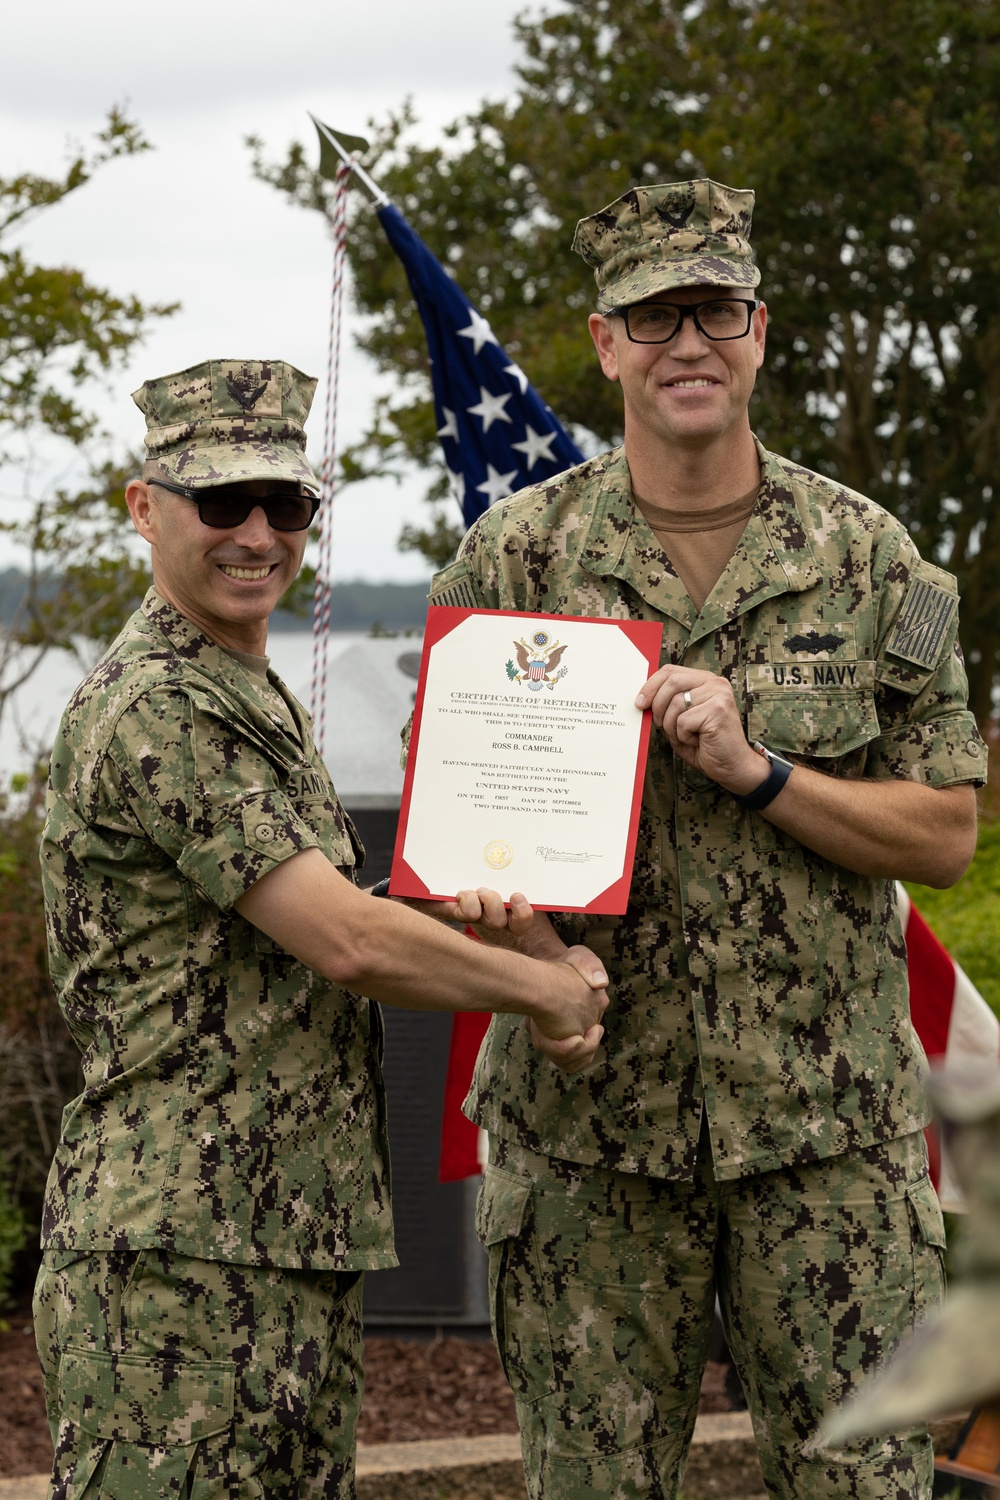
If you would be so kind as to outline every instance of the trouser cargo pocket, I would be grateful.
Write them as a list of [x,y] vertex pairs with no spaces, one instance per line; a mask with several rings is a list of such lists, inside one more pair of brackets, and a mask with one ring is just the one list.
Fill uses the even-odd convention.
[[509,1384],[519,1401],[533,1402],[552,1391],[556,1383],[548,1318],[545,1280],[541,1273],[534,1227],[532,1182],[491,1165],[487,1169],[477,1197],[476,1231],[488,1253],[490,1314],[495,1344]]
[[65,1500],[82,1500],[89,1490],[119,1500],[134,1496],[184,1496],[187,1492],[186,1476],[195,1463],[199,1444],[229,1431],[234,1414],[235,1366],[227,1361],[176,1362],[171,1360],[68,1348],[59,1364],[60,1429],[58,1447],[76,1450],[62,1466]]

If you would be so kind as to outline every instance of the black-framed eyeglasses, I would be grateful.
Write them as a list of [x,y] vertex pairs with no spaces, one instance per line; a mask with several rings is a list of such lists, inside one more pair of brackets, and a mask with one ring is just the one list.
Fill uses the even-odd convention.
[[763,304],[757,299],[726,299],[708,300],[692,304],[678,304],[667,302],[644,302],[614,310],[613,315],[623,318],[627,337],[630,341],[642,344],[669,343],[681,330],[686,318],[690,317],[698,331],[711,341],[724,341],[746,337],[749,332],[753,313]]
[[314,518],[320,503],[319,498],[309,492],[287,493],[276,491],[259,496],[253,496],[241,491],[226,493],[227,486],[196,490],[157,479],[149,482],[196,503],[201,524],[216,529],[235,529],[244,523],[257,506],[263,508],[269,525],[274,531],[293,532],[307,529]]

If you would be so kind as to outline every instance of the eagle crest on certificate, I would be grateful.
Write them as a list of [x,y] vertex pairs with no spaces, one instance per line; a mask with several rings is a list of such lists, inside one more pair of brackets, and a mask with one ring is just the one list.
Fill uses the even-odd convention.
[[536,692],[547,686],[550,690],[554,689],[556,682],[567,675],[568,667],[559,665],[561,658],[568,646],[553,640],[546,631],[540,629],[532,633],[529,640],[522,639],[514,644],[517,666],[510,660],[505,664],[509,681],[526,683],[529,689]]

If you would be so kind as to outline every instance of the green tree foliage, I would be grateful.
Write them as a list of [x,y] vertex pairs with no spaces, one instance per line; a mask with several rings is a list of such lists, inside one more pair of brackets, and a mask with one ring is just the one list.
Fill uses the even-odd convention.
[[[464,288],[561,419],[609,444],[621,437],[620,397],[600,376],[584,322],[595,296],[591,271],[568,251],[575,221],[635,185],[705,175],[757,191],[754,237],[771,317],[768,362],[752,410],[756,430],[776,449],[874,497],[907,523],[924,553],[957,572],[964,595],[963,632],[975,713],[985,722],[1000,664],[1000,514],[992,502],[1000,439],[1000,306],[996,294],[1000,241],[1000,32],[991,0],[704,0],[570,0],[559,14],[517,23],[522,55],[516,92],[454,125],[440,148],[406,146],[407,111],[381,129],[365,163]],[[371,318],[360,340],[380,369],[399,377],[399,393],[381,404],[367,439],[347,456],[359,471],[392,469],[404,457],[436,471],[433,496],[443,495],[422,331],[402,273],[367,206],[357,203],[349,240],[358,306]],[[306,207],[324,207],[328,187],[313,175],[299,146],[278,166],[262,162],[258,145],[255,170]],[[436,537],[411,536],[436,562],[444,540],[439,522]]]
[[[67,646],[82,636],[102,642],[114,635],[133,600],[145,590],[146,570],[130,552],[124,487],[129,470],[102,455],[95,417],[86,404],[86,383],[122,362],[152,318],[173,310],[121,297],[91,283],[79,269],[36,265],[15,238],[33,214],[54,208],[111,160],[149,149],[135,125],[114,109],[91,150],[78,152],[60,179],[26,175],[0,179],[0,465],[10,464],[43,434],[63,440],[79,450],[91,478],[82,488],[38,496],[19,520],[0,519],[0,529],[22,545],[29,557],[25,585],[0,636],[0,710],[53,646]],[[5,958],[0,1008],[0,1294],[5,1292],[13,1257],[29,1225],[36,1243],[42,1194],[64,1104],[78,1090],[79,1054],[61,1019],[47,972],[38,851],[44,776],[16,778],[11,795],[0,794],[0,950]]]
[[1000,1017],[1000,820],[981,823],[977,852],[968,872],[953,889],[945,891],[909,885],[909,890],[920,912],[996,1013]]
[[0,1226],[0,1280],[3,1272],[4,1244],[17,1249],[15,1230],[22,1221],[37,1244],[42,1198],[50,1161],[58,1140],[62,1108],[80,1089],[79,1052],[64,1025],[47,972],[45,925],[39,865],[39,842],[44,801],[45,775],[41,769],[33,776],[16,778],[12,795],[0,795],[0,950],[3,954],[3,981],[0,991],[0,1145]]
[[[11,1201],[1,1177],[0,1180],[0,1314],[8,1299],[14,1278],[14,1266],[17,1257],[26,1244],[27,1232],[24,1215]],[[0,1316],[0,1332],[6,1326]]]
[[48,649],[83,635],[103,642],[113,636],[135,598],[144,591],[148,571],[130,552],[123,486],[135,463],[124,467],[92,453],[97,420],[84,403],[85,384],[122,361],[142,335],[150,318],[171,313],[173,306],[145,305],[133,297],[121,297],[91,283],[77,268],[37,266],[12,238],[32,215],[56,206],[114,158],[142,153],[150,148],[135,124],[113,108],[91,151],[78,151],[61,178],[46,178],[28,174],[0,179],[0,465],[10,462],[9,439],[16,433],[30,444],[39,431],[64,439],[87,454],[90,480],[82,491],[62,491],[36,499],[26,519],[0,521],[0,528],[25,547],[30,557],[27,586],[13,622],[0,644],[0,714],[12,691],[24,683]]
[[87,183],[97,169],[116,157],[140,153],[150,149],[136,125],[113,108],[92,152],[78,152],[61,178],[53,179],[27,174],[0,180],[0,431],[9,426],[24,428],[38,423],[78,444],[94,431],[94,418],[56,375],[68,375],[73,387],[106,370],[140,338],[147,316],[170,309],[144,307],[135,297],[121,298],[88,282],[80,270],[33,265],[21,249],[6,243],[11,232],[44,208],[51,208]]

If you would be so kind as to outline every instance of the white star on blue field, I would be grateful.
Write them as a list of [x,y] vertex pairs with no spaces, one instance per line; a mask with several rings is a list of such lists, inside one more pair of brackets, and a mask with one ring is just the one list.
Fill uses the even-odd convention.
[[426,331],[437,425],[452,492],[459,503],[468,526],[486,509],[529,484],[542,481],[582,461],[584,456],[519,368],[502,349],[487,320],[473,306],[393,205],[381,208],[378,215],[388,239],[404,265]]

